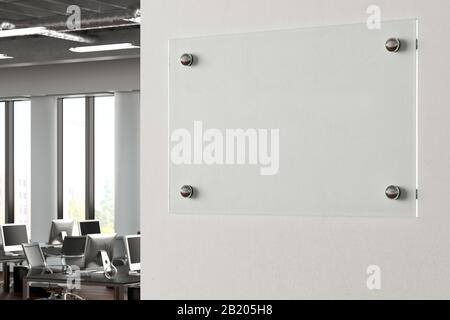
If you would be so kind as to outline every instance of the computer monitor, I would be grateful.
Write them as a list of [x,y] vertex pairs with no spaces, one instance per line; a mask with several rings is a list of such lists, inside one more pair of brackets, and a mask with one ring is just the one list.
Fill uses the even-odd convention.
[[140,255],[140,244],[141,236],[139,235],[129,235],[124,237],[125,242],[125,246],[128,260],[129,267],[131,271],[140,271],[141,268],[140,263],[141,262]]
[[80,235],[82,235],[99,234],[101,233],[100,222],[97,220],[86,220],[84,221],[80,221],[79,224]]
[[101,255],[101,251],[105,251],[107,254],[110,260],[113,258],[114,249],[114,245],[116,234],[115,233],[111,234],[91,234],[87,235],[85,253],[85,269],[93,269],[102,270],[104,265],[103,260]]
[[49,238],[49,244],[58,244],[58,245],[62,244],[65,237],[67,236],[71,236],[73,231],[74,224],[74,220],[65,220],[59,219],[57,220],[53,220],[51,226]]
[[22,251],[22,244],[29,243],[29,239],[26,224],[5,224],[0,226],[1,232],[0,230],[3,246],[4,252]]

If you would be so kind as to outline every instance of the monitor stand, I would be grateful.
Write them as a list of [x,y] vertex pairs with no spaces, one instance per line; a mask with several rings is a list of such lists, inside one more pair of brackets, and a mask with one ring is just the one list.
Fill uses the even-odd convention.
[[105,272],[111,268],[111,263],[108,255],[106,251],[105,250],[101,250],[100,253],[102,259],[103,267],[103,268]]

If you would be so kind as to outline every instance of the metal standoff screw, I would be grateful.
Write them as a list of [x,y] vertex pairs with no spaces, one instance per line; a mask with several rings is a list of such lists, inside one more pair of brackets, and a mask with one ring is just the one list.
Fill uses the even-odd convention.
[[192,65],[194,61],[194,57],[193,55],[188,53],[183,53],[185,54],[181,55],[180,60],[181,64],[185,66],[190,66]]
[[395,52],[399,51],[401,44],[400,40],[397,38],[390,38],[386,41],[385,45],[386,49],[390,52]]
[[191,198],[194,192],[194,190],[192,186],[188,185],[183,185],[180,190],[180,193],[183,198]]
[[401,189],[397,186],[393,185],[389,185],[386,189],[385,192],[385,194],[387,198],[392,200],[396,200],[400,197],[401,193]]

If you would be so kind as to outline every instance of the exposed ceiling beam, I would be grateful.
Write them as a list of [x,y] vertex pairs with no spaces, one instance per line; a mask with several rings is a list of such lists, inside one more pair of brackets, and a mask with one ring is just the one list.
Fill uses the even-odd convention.
[[32,8],[25,6],[19,4],[21,3],[17,2],[13,2],[11,3],[2,3],[0,7],[2,11],[6,11],[12,13],[18,13],[18,14],[30,17],[45,17],[49,16],[49,11],[41,8],[36,7]]
[[67,10],[67,6],[68,5],[55,2],[51,2],[46,0],[35,1],[37,0],[22,0],[14,3],[15,5],[30,8],[37,8],[46,10],[49,14],[47,15],[66,15]]
[[80,7],[82,10],[99,13],[113,9],[111,6],[104,3],[98,2],[94,0],[76,0],[78,1],[70,0],[51,0],[53,1],[66,4],[68,6],[72,5],[76,5]]
[[15,18],[16,20],[25,18],[23,16],[31,18],[36,18],[36,16],[34,15],[23,13],[16,10],[9,10],[3,7],[3,3],[0,7],[0,14],[2,15],[11,16],[12,20],[13,19]]
[[[85,30],[89,29],[122,27],[130,25],[138,25],[125,19],[131,19],[134,15],[134,10],[115,10],[113,11],[105,12],[101,14],[86,13],[81,16],[81,28],[78,30]],[[68,29],[67,24],[67,16],[54,16],[43,19],[28,19],[24,21],[14,21],[16,28],[38,27],[41,26],[60,31]]]
[[119,9],[135,9],[140,8],[140,1],[133,1],[135,2],[131,5],[127,3],[124,3],[128,1],[118,0],[96,0],[96,1],[101,3],[110,5]]

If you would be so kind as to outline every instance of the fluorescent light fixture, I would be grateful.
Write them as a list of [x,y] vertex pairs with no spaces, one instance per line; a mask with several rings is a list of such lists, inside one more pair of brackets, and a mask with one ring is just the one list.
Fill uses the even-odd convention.
[[0,33],[0,38],[13,37],[22,36],[35,35],[40,34],[47,29],[43,27],[33,27],[31,28],[25,28],[6,30],[1,30]]
[[141,23],[141,9],[139,8],[134,11],[133,17],[124,19],[122,20],[126,21],[131,22],[139,24]]
[[125,49],[136,49],[141,47],[137,46],[136,46],[130,43],[119,43],[115,44],[99,45],[92,46],[74,47],[69,49],[70,51],[80,53],[94,52],[103,51],[124,50]]
[[23,28],[7,30],[0,30],[0,38],[14,37],[36,35],[40,35],[59,39],[77,42],[90,43],[94,42],[91,39],[77,35],[72,34],[48,29],[44,27],[34,27],[30,28]]
[[14,58],[5,54],[0,54],[0,60],[5,59],[11,59]]
[[132,18],[124,19],[124,21],[126,21],[140,24],[141,22],[141,17],[134,17]]
[[75,35],[73,34],[60,32],[52,30],[45,29],[45,31],[42,31],[41,35],[45,36],[59,39],[64,40],[77,42],[84,43],[93,43],[93,40],[83,36]]

